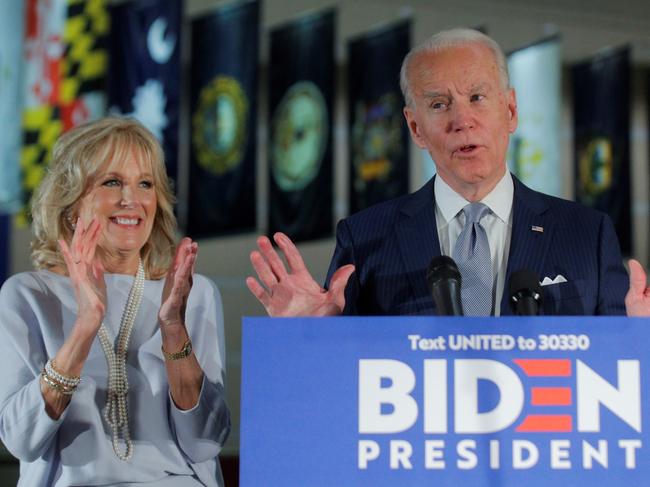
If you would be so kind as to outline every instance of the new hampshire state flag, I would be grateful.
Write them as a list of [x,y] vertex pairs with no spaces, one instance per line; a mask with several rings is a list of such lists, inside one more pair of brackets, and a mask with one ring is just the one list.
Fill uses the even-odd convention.
[[259,20],[260,6],[257,0],[227,4],[193,20],[191,42],[192,63],[191,70],[191,146],[187,233],[194,238],[221,235],[249,231],[256,227],[256,146],[258,68]]

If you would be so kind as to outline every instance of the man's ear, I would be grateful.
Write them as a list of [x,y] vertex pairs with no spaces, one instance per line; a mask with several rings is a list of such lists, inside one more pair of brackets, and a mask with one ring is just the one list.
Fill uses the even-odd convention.
[[509,132],[514,133],[518,125],[518,115],[516,98],[516,94],[514,88],[509,88],[507,95],[507,101],[509,116]]
[[422,149],[426,148],[421,134],[420,134],[418,121],[415,113],[415,109],[405,105],[403,111],[410,134],[412,139],[417,146]]

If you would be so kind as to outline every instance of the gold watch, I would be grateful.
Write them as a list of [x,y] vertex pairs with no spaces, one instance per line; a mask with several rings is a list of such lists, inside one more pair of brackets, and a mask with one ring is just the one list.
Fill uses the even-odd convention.
[[165,359],[173,361],[182,359],[186,358],[191,354],[193,349],[191,340],[188,338],[180,351],[172,353],[167,353],[161,345],[161,350],[163,355]]

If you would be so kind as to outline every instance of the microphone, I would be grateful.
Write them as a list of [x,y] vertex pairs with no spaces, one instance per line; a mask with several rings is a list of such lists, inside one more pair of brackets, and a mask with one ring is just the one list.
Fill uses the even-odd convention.
[[542,292],[542,288],[539,282],[539,276],[533,271],[524,269],[512,273],[509,283],[510,299],[511,308],[516,315],[525,316],[532,316],[539,315],[543,297]]
[[461,298],[461,275],[454,260],[448,256],[441,255],[433,258],[430,263],[427,269],[426,278],[439,315],[456,316],[463,316],[463,312]]

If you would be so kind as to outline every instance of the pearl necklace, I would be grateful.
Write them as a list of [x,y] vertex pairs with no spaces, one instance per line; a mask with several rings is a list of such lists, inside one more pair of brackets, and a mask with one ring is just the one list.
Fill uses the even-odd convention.
[[[112,429],[112,446],[117,457],[124,461],[130,460],[133,454],[133,445],[130,435],[128,420],[127,395],[129,387],[126,369],[126,356],[131,333],[137,312],[142,299],[145,277],[143,264],[141,260],[123,312],[115,349],[103,322],[99,330],[98,336],[106,358],[108,367],[108,379],[107,402],[103,413],[106,421]],[[124,451],[121,451],[119,443],[120,431],[125,445]]]

